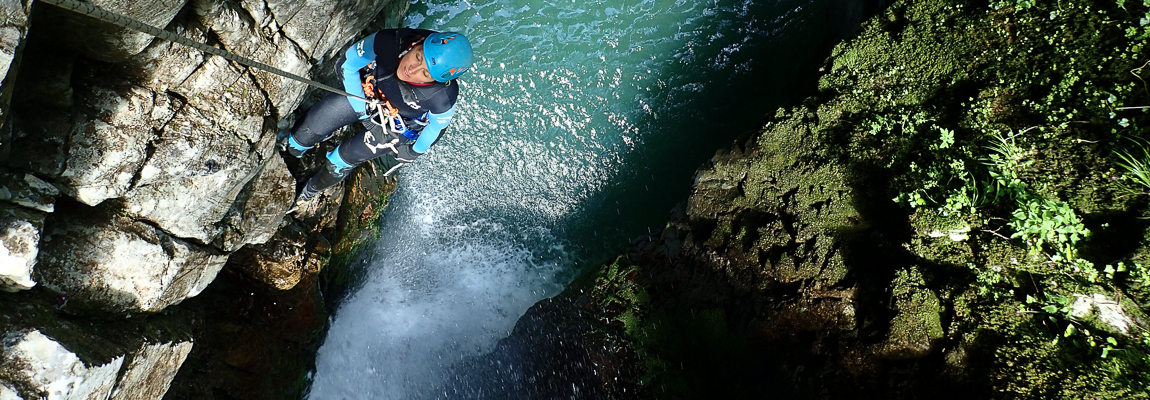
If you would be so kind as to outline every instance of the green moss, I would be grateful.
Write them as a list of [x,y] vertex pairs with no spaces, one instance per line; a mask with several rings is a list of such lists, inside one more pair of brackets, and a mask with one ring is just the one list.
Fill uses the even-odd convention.
[[730,331],[725,312],[721,309],[709,309],[695,310],[684,307],[674,307],[656,312],[644,320],[640,328],[628,336],[637,344],[645,370],[643,381],[645,387],[654,398],[668,399],[723,398],[749,398],[756,392],[737,382],[764,379],[744,367],[754,365],[753,354],[743,335]]
[[[1150,36],[1143,20],[1150,20],[1150,3],[1072,0],[988,8],[983,3],[948,0],[898,1],[863,27],[858,36],[836,47],[816,96],[775,113],[759,135],[738,143],[700,172],[687,212],[693,232],[684,247],[717,265],[708,265],[740,300],[764,294],[760,287],[774,285],[800,289],[753,305],[823,301],[815,294],[829,286],[858,288],[857,318],[864,331],[872,320],[889,321],[886,337],[849,351],[911,358],[932,375],[937,349],[963,349],[947,353],[949,367],[965,368],[962,379],[1001,398],[1146,398],[1150,337],[1141,325],[1127,336],[1099,329],[1096,321],[1069,318],[1067,308],[1075,293],[1106,293],[1128,310],[1150,301],[1150,275],[1144,268],[1110,274],[1077,256],[1090,220],[1110,215],[1143,215],[1147,196],[1121,191],[1124,178],[1113,153],[1146,139],[1150,99],[1145,80],[1150,60],[1142,50]],[[628,308],[617,315],[646,359],[650,382],[667,396],[705,394],[674,361],[692,358],[671,347],[679,338],[694,337],[698,343],[736,335],[714,314],[697,323],[699,312],[769,314],[728,302],[729,308],[689,307],[643,297],[655,305]],[[1134,259],[1150,266],[1146,241],[1125,246],[1098,246],[1085,257],[1100,263]],[[844,262],[844,236],[879,248]],[[1134,237],[1147,237],[1147,223],[1130,223],[1124,229]],[[874,263],[872,253],[890,257]],[[906,214],[890,211],[897,202]]]
[[820,83],[820,90],[837,92],[840,96],[834,107],[850,113],[881,111],[885,108],[920,104],[937,95],[947,86],[971,77],[973,69],[985,61],[978,40],[977,31],[969,28],[973,14],[963,11],[968,7],[959,2],[931,1],[927,2],[903,2],[892,5],[883,15],[870,19],[858,37],[837,47],[833,53],[831,72]]
[[943,309],[939,297],[926,287],[926,283],[917,266],[912,268],[898,270],[892,283],[892,292],[895,308],[899,312],[891,322],[885,351],[888,357],[917,357],[929,352],[938,340],[944,336],[941,320]]

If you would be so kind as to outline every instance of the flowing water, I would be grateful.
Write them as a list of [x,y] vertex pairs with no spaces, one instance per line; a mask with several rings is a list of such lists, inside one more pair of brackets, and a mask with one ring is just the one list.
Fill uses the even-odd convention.
[[808,89],[831,43],[857,24],[857,2],[833,0],[603,0],[590,2],[559,0],[433,0],[411,4],[405,26],[466,32],[476,49],[476,67],[463,79],[461,100],[447,136],[416,164],[401,171],[400,184],[381,223],[385,237],[364,257],[365,280],[339,307],[319,353],[310,399],[436,398],[450,365],[489,350],[512,329],[518,317],[536,301],[556,294],[576,273],[611,256],[632,240],[663,227],[673,206],[687,198],[693,171],[801,89]]

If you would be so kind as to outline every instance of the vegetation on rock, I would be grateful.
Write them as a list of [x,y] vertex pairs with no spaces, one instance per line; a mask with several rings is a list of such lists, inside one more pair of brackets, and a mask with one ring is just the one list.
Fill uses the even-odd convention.
[[[643,389],[657,398],[710,396],[708,383],[707,367],[733,363],[774,377],[801,397],[826,398],[865,394],[899,398],[946,392],[949,397],[1046,398],[1145,398],[1150,396],[1150,326],[1145,305],[1150,300],[1149,181],[1150,71],[1150,0],[991,1],[924,0],[895,2],[834,51],[814,96],[769,118],[762,131],[738,143],[699,172],[689,203],[655,242],[632,247],[626,266],[618,261],[603,267],[593,288],[614,287],[615,295],[601,294],[600,312],[617,317],[646,369]],[[716,361],[685,357],[681,347],[706,347],[719,341],[748,344],[753,360],[715,351]],[[672,347],[664,345],[688,334],[681,319],[701,314],[723,335],[695,335],[691,342]],[[747,393],[772,391],[764,385]]]

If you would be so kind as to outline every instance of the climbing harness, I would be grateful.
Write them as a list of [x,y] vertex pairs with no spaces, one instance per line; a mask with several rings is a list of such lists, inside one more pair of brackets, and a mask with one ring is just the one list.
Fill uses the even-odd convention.
[[343,90],[278,69],[251,59],[234,54],[224,50],[191,40],[171,32],[160,29],[128,17],[107,11],[88,3],[82,3],[75,0],[38,0],[40,1],[61,8],[89,16],[115,25],[149,34],[155,37],[171,41],[251,67],[316,87],[333,93],[367,102],[369,99]]
[[[393,106],[384,97],[383,100],[372,100],[376,108],[376,112],[371,121],[386,129],[388,128],[395,132],[401,132],[406,138],[409,131],[397,109]],[[364,144],[370,148],[373,154],[378,149],[386,148],[390,150],[398,157],[399,152],[395,145],[399,143],[399,139],[393,139],[389,142],[383,145],[373,146],[368,142],[368,136],[364,136]],[[405,163],[399,163],[389,169],[383,176],[389,176]],[[372,135],[369,131],[366,135]]]

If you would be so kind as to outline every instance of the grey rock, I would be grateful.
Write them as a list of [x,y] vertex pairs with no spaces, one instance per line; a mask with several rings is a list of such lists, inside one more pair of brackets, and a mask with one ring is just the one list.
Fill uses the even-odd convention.
[[44,222],[44,214],[20,208],[0,205],[0,290],[11,292],[30,289],[37,284],[33,279],[33,268],[36,264],[39,250],[40,233]]
[[292,203],[295,190],[295,180],[288,171],[282,158],[272,156],[274,141],[270,135],[260,147],[265,150],[270,161],[263,166],[249,184],[239,196],[224,220],[224,228],[215,245],[225,251],[232,252],[238,250],[244,245],[266,243],[275,233]]
[[70,147],[64,170],[56,181],[68,195],[90,206],[95,206],[107,199],[121,197],[128,191],[135,175],[144,163],[146,148],[152,137],[151,121],[154,105],[152,92],[139,86],[129,86],[126,90],[116,91],[102,87],[94,87],[82,97],[88,101],[90,110],[71,132]]
[[[219,109],[231,105],[225,99],[240,96],[214,93],[189,96],[189,106],[183,107],[167,125],[160,137],[153,144],[154,152],[141,168],[135,187],[124,195],[124,207],[131,215],[154,222],[162,229],[177,237],[194,239],[202,243],[210,243],[222,232],[218,224],[224,217],[241,191],[261,168],[260,162],[267,162],[253,146],[252,142],[261,138],[262,115],[246,115]],[[218,73],[237,73],[221,62],[209,61],[199,73],[212,74],[210,65],[215,65]],[[209,103],[205,99],[211,97],[223,100],[206,106],[215,110],[202,111],[195,105]],[[231,88],[244,87],[241,82],[233,82]],[[212,90],[218,87],[204,86]],[[194,76],[188,80],[199,79]]]
[[171,343],[155,343],[145,344],[133,354],[109,399],[114,400],[160,399],[167,393],[171,382],[193,347],[192,342],[173,342]]
[[23,400],[19,395],[14,388],[10,387],[6,382],[0,382],[0,400]]
[[0,15],[4,21],[0,25],[0,86],[0,106],[0,121],[4,121],[2,117],[7,112],[8,106],[7,99],[10,97],[5,94],[10,91],[4,87],[7,83],[11,83],[12,79],[8,79],[9,72],[12,72],[13,63],[18,59],[22,43],[27,33],[28,17],[27,11],[22,3],[12,0],[6,0],[0,3]]
[[[148,34],[125,28],[67,10],[43,5],[41,8],[54,23],[52,29],[72,49],[88,57],[102,61],[113,62],[124,61],[145,49],[155,39]],[[89,0],[87,2],[106,11],[127,17],[161,29],[168,25],[186,3],[186,0]]]
[[[311,66],[307,54],[299,47],[297,42],[284,36],[283,32],[273,28],[277,23],[268,16],[263,2],[245,1],[240,4],[198,0],[193,2],[200,23],[211,28],[217,35],[226,48],[234,53],[284,71],[301,76],[307,76]],[[255,68],[248,68],[249,72],[276,110],[283,112],[289,111],[297,106],[307,88],[306,84],[286,78]],[[330,13],[330,9],[326,10],[321,7],[305,7]],[[296,10],[301,8],[298,2],[294,2]]]
[[200,293],[215,277],[226,261],[227,255],[171,236],[148,224],[136,221],[106,209],[94,209],[60,219],[53,230],[45,236],[36,275],[44,286],[67,297],[67,308],[73,312],[121,315],[156,312]]
[[56,198],[60,196],[60,191],[54,186],[31,174],[16,175],[0,173],[0,201],[4,201],[46,213],[54,212],[54,205]]
[[0,369],[14,372],[5,377],[17,386],[22,386],[26,398],[100,400],[107,399],[112,390],[124,359],[122,356],[100,365],[86,365],[81,358],[38,330],[32,330],[9,332],[3,338],[2,354],[0,354]]
[[[77,312],[152,313],[199,292],[214,277],[230,253],[245,246],[267,242],[282,225],[294,193],[294,180],[274,148],[275,122],[300,104],[308,88],[305,84],[161,40],[157,40],[45,4],[38,4],[34,21],[53,21],[26,41],[29,74],[21,74],[16,92],[22,106],[9,125],[13,139],[4,146],[6,164],[43,178],[80,203],[39,220],[54,230],[43,236],[33,277],[43,286],[65,295],[69,309]],[[337,55],[385,8],[406,7],[406,2],[367,2],[344,0],[324,4],[286,0],[191,0],[91,0],[91,4],[299,75],[310,76],[319,64]],[[46,213],[59,207],[50,193],[40,193],[35,201],[12,192],[11,201]],[[61,44],[78,49],[77,54],[55,51]]]

